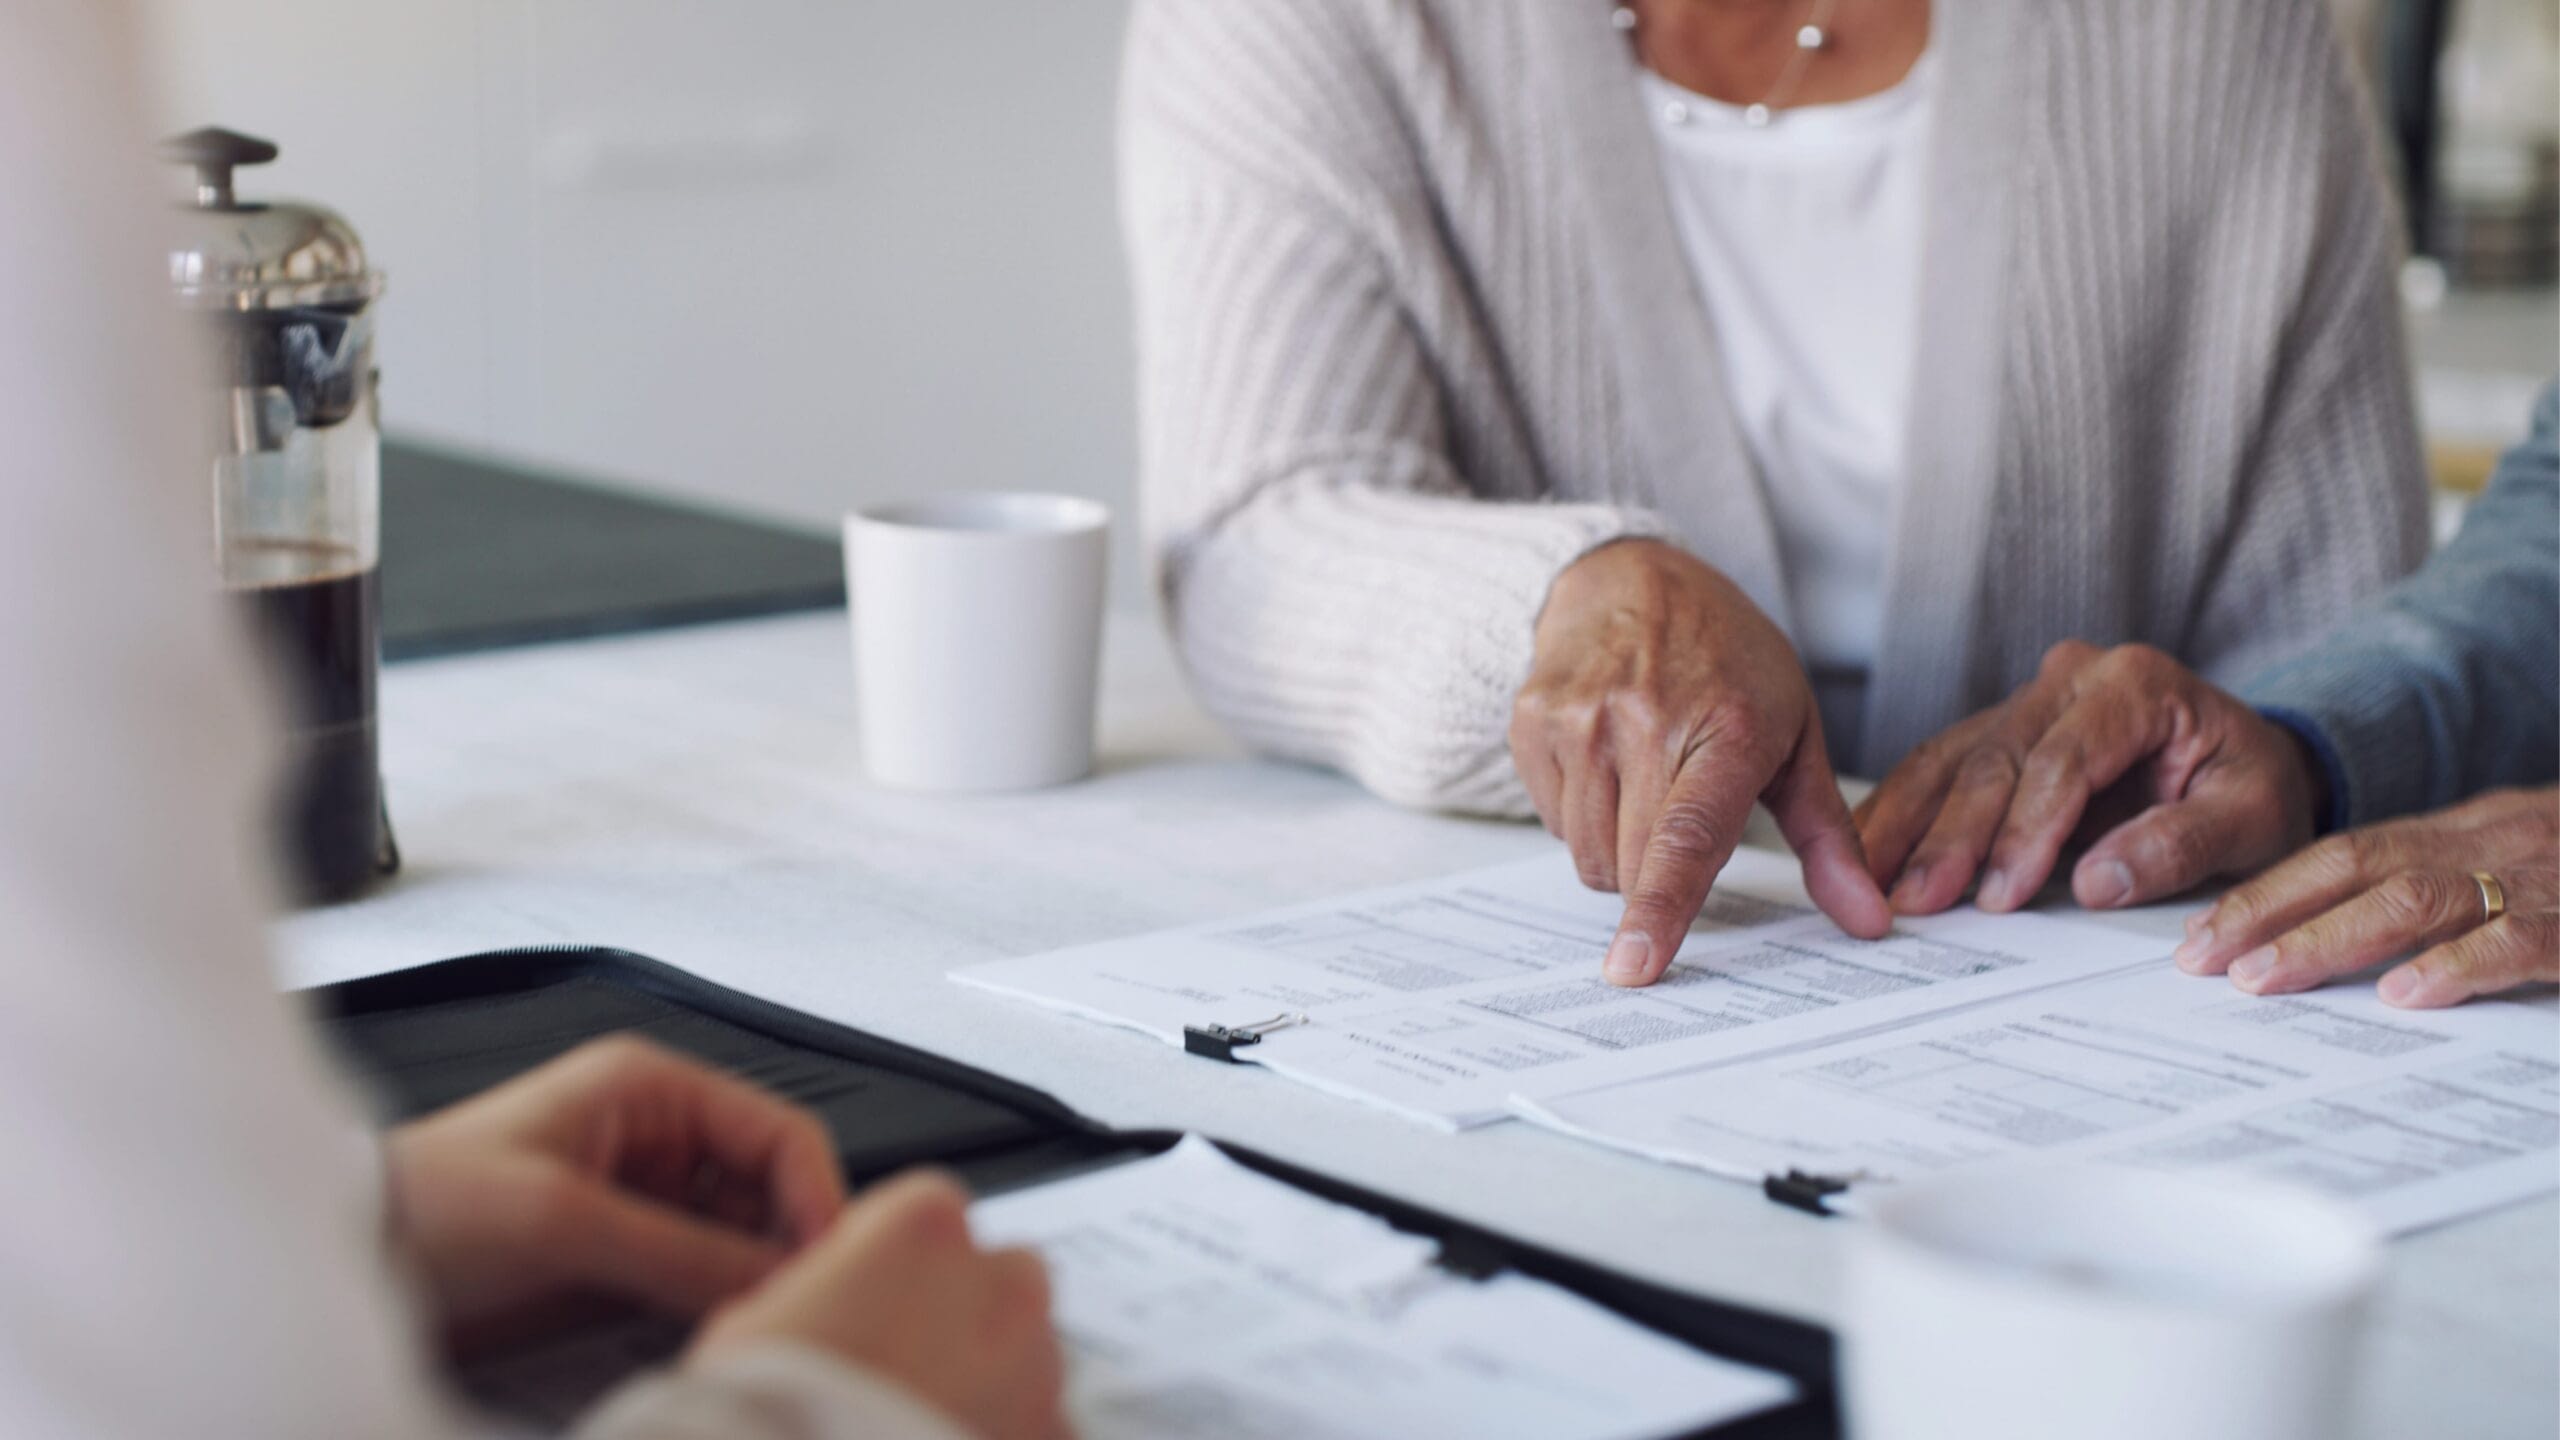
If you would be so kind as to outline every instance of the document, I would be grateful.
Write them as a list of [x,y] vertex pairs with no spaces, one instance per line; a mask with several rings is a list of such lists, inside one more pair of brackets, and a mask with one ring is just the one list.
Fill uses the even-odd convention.
[[2391,1232],[2412,1231],[2560,1187],[2560,1021],[2547,1003],[2486,1001],[2439,1012],[2394,1011],[2359,983],[2288,997],[2249,997],[2222,981],[2149,966],[1908,1023],[1806,1051],[1688,1070],[1566,1096],[1519,1099],[1524,1117],[1616,1147],[1749,1180],[1796,1169],[1855,1181],[1843,1207],[1855,1209],[1859,1191],[1950,1165],[2007,1157],[2075,1157],[2153,1167],[2222,1169],[2310,1185],[2353,1203]]
[[1181,1043],[1185,1025],[1243,1025],[1286,1019],[1237,1057],[1330,1091],[1451,1129],[1503,1118],[1515,1096],[1546,1097],[1790,1049],[2166,957],[2167,944],[2087,921],[1970,911],[1904,920],[1883,940],[1854,940],[1809,904],[1792,859],[1752,849],[1737,851],[1663,981],[1642,990],[1621,989],[1600,979],[1599,963],[1621,915],[1621,899],[1583,887],[1563,853],[1234,921],[957,969],[953,979]]
[[1068,1358],[1068,1416],[1086,1440],[1395,1440],[1420,1435],[1622,1440],[1684,1433],[1786,1403],[1797,1392],[1787,1377],[1695,1351],[1557,1287],[1514,1273],[1473,1281],[1434,1265],[1434,1243],[1253,1172],[1194,1137],[1158,1157],[977,1202],[971,1224],[982,1243],[1036,1247],[1051,1265],[1056,1318]]

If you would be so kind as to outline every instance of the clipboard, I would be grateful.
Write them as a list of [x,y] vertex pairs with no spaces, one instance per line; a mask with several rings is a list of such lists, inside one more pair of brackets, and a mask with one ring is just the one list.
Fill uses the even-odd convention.
[[[1181,1138],[1171,1131],[1114,1130],[1082,1117],[1045,1093],[955,1061],[726,989],[644,956],[606,948],[550,947],[488,953],[302,992],[323,1038],[373,1091],[386,1123],[395,1123],[469,1096],[606,1033],[630,1032],[745,1076],[817,1112],[830,1128],[851,1186],[921,1162],[951,1170],[982,1195],[1030,1186],[1161,1152]],[[1251,1169],[1439,1242],[1439,1265],[1472,1276],[1512,1270],[1559,1285],[1681,1343],[1793,1377],[1803,1399],[1705,1432],[1723,1440],[1834,1440],[1840,1433],[1833,1387],[1833,1337],[1821,1326],[1648,1283],[1221,1141],[1220,1148]],[[539,1428],[562,1428],[614,1383],[679,1351],[684,1327],[648,1317],[618,1316],[583,1324],[542,1342],[466,1365],[455,1378],[474,1400],[500,1417]]]

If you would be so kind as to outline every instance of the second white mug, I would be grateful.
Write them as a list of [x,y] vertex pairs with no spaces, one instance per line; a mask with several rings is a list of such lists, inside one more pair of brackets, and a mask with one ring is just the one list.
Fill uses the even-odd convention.
[[2255,1179],[2099,1165],[2019,1165],[1955,1171],[1895,1187],[1869,1206],[1868,1221],[1853,1238],[1841,1361],[1850,1436],[1865,1440],[2329,1440],[2341,1433],[2365,1303],[2381,1268],[2379,1242],[2361,1219],[2318,1193]]
[[1092,767],[1097,666],[1107,558],[1108,510],[1090,499],[1046,494],[978,493],[937,497],[868,508],[845,518],[844,537],[859,721],[865,765],[876,782],[896,788],[939,791],[1002,791],[1059,784],[1085,776]]

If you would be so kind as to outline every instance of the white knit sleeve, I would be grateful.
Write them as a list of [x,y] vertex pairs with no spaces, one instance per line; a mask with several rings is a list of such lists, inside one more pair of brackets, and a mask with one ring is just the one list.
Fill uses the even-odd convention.
[[[1387,118],[1362,113],[1358,55],[1282,54],[1238,30],[1278,20],[1258,8],[1140,5],[1133,29],[1123,108],[1122,196],[1139,323],[1143,482],[1149,550],[1180,654],[1202,703],[1238,736],[1266,753],[1341,768],[1390,801],[1482,813],[1527,813],[1505,741],[1512,698],[1527,674],[1535,621],[1553,577],[1594,546],[1663,528],[1641,510],[1484,499],[1451,456],[1442,418],[1446,398],[1413,330],[1379,234],[1392,201],[1348,146],[1374,143]],[[1290,44],[1319,47],[1319,10],[1291,11]]]

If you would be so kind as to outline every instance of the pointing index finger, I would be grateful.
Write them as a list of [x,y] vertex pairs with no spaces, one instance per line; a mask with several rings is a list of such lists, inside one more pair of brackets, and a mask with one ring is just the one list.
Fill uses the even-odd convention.
[[1766,781],[1742,744],[1710,734],[1683,762],[1668,787],[1644,851],[1641,879],[1629,894],[1622,921],[1604,963],[1604,978],[1619,985],[1647,985],[1659,978],[1677,952],[1715,880],[1735,849],[1757,793]]

